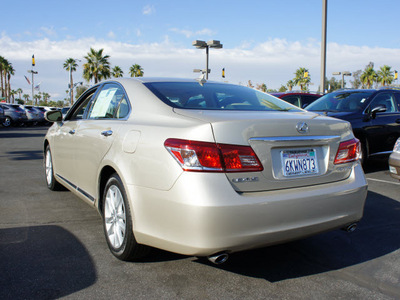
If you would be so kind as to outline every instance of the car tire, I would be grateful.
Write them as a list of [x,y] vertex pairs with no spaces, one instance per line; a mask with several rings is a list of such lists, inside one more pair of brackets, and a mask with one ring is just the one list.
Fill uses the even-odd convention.
[[108,246],[113,255],[119,259],[125,261],[132,261],[143,257],[147,255],[150,248],[144,245],[138,244],[133,233],[132,220],[129,203],[124,187],[120,178],[117,174],[113,174],[108,180],[104,190],[102,202],[103,204],[103,226]]
[[2,124],[4,127],[10,127],[12,124],[12,120],[11,118],[7,116],[6,118],[5,116],[5,119]]
[[65,190],[65,189],[56,179],[54,175],[54,170],[53,166],[51,150],[50,151],[50,146],[47,146],[46,149],[44,157],[45,178],[46,180],[47,186],[50,190],[54,191]]

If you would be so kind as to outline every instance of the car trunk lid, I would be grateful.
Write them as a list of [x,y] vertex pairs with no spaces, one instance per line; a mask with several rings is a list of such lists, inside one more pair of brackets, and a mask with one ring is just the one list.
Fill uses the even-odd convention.
[[333,164],[340,142],[353,138],[349,123],[347,122],[307,112],[284,112],[212,111],[175,109],[175,112],[188,117],[196,118],[211,124],[216,143],[223,144],[250,145],[262,163],[264,170],[260,172],[232,173],[226,173],[227,177],[237,192],[247,192],[264,191],[307,186],[343,180],[349,176],[351,171],[351,164],[337,165]]

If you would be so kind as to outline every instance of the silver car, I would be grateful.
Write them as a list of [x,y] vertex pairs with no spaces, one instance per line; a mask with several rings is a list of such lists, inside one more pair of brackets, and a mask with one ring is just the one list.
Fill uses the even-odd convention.
[[63,118],[60,111],[46,112],[46,118],[54,123],[46,135],[43,146],[47,186],[52,190],[67,188],[99,211],[103,220],[105,236],[111,252],[120,260],[132,260],[147,254],[150,246],[186,255],[205,256],[215,263],[223,263],[230,253],[280,243],[339,228],[354,230],[357,222],[362,218],[367,191],[367,183],[359,160],[359,141],[354,138],[349,122],[307,112],[275,97],[247,87],[211,81],[149,78],[109,80],[96,85],[85,92]]

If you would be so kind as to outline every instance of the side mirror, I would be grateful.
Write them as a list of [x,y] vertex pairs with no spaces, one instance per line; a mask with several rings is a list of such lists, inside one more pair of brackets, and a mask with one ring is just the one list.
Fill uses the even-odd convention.
[[375,107],[371,110],[371,117],[374,118],[375,118],[377,113],[384,112],[386,112],[387,109],[386,106],[382,105],[379,105]]
[[62,115],[61,111],[47,111],[45,114],[45,119],[49,122],[61,122],[62,120]]

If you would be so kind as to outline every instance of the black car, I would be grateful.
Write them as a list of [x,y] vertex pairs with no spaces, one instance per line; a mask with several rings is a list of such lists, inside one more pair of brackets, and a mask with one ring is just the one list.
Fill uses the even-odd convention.
[[272,93],[270,94],[274,96],[292,104],[299,107],[303,108],[310,104],[321,97],[322,95],[316,93],[302,92],[291,91],[289,92],[278,92]]
[[17,125],[22,124],[27,122],[28,120],[26,113],[19,105],[2,103],[0,106],[4,109],[5,119],[2,124],[4,127],[8,127],[12,125]]
[[397,139],[400,135],[400,89],[381,89],[377,90],[367,89],[357,89],[352,90],[342,90],[330,93],[320,98],[305,108],[307,111],[312,111],[345,120],[350,122],[355,136],[360,140],[362,157],[364,163],[370,156],[381,154],[390,154]]
[[0,105],[0,124],[1,124],[5,121],[5,117],[4,110]]

